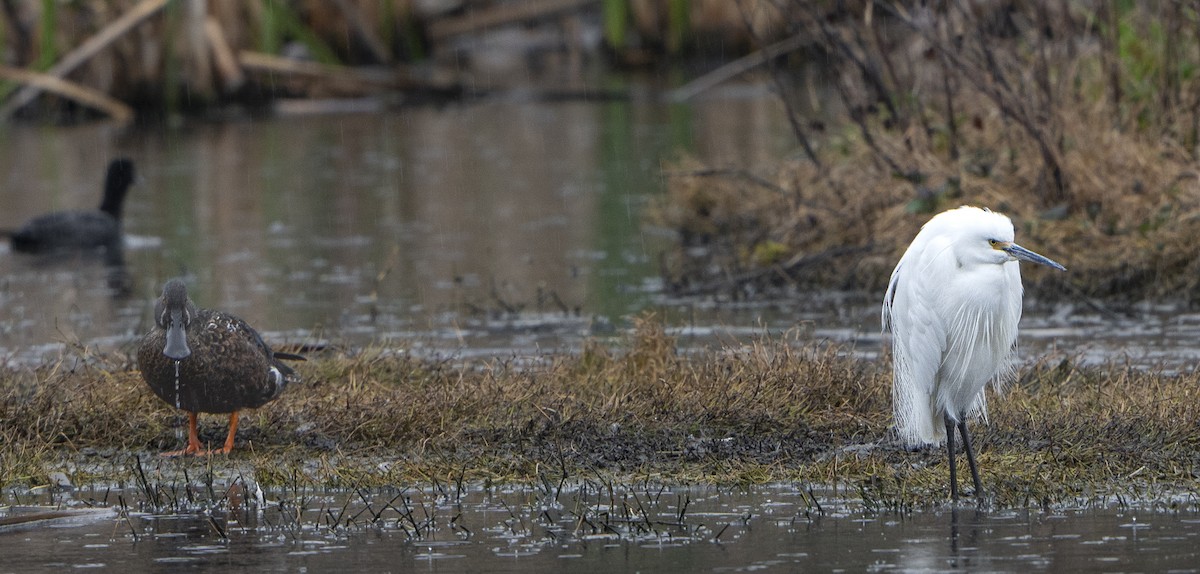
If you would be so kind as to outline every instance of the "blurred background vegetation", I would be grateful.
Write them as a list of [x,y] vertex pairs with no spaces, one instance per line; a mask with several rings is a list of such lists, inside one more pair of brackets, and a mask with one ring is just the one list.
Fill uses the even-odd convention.
[[3,0],[2,38],[9,115],[33,100],[24,96],[19,106],[12,105],[16,84],[40,85],[29,72],[70,81],[79,91],[57,90],[67,101],[42,102],[37,111],[61,113],[60,105],[82,104],[112,115],[109,108],[95,106],[78,94],[91,90],[132,107],[138,113],[192,111],[233,103],[258,103],[274,97],[326,97],[426,95],[459,96],[468,84],[476,91],[497,87],[498,78],[480,77],[480,63],[509,52],[537,67],[548,61],[570,61],[577,67],[598,59],[624,66],[656,65],[696,53],[719,58],[737,56],[786,33],[786,7],[767,0],[351,0],[115,0],[67,3],[60,0]]
[[[1062,261],[1071,272],[1059,275],[1027,268],[1026,287],[1040,296],[1078,298],[1095,305],[1095,296],[1126,302],[1157,296],[1196,301],[1200,262],[1196,248],[1200,234],[1200,189],[1197,169],[1200,98],[1195,66],[1200,59],[1200,19],[1194,2],[1100,2],[1046,3],[1013,1],[935,4],[868,2],[834,15],[815,4],[794,3],[785,36],[806,35],[812,42],[791,58],[822,58],[827,83],[838,97],[817,102],[827,115],[819,119],[790,109],[799,152],[772,174],[748,174],[690,164],[674,171],[668,200],[659,208],[658,221],[680,231],[680,248],[667,258],[667,275],[677,293],[722,293],[744,298],[766,290],[812,285],[881,291],[905,246],[931,214],[963,204],[983,205],[1012,216],[1020,242]],[[786,78],[789,67],[779,64],[772,73]],[[804,101],[800,92],[784,102]]]
[[[588,69],[663,70],[693,80],[662,97],[686,99],[733,77],[751,73],[774,86],[789,113],[797,154],[769,174],[706,166],[685,158],[669,169],[669,194],[651,215],[655,223],[676,231],[679,243],[662,261],[669,291],[679,294],[715,293],[738,297],[807,285],[879,290],[907,242],[930,214],[965,203],[989,206],[1015,218],[1019,241],[1066,264],[1072,273],[1060,276],[1032,269],[1026,282],[1040,294],[1128,298],[1169,295],[1195,301],[1199,276],[1200,192],[1196,162],[1200,140],[1200,10],[1195,2],[1102,0],[1059,3],[1008,0],[938,3],[890,1],[696,0],[117,0],[106,1],[3,0],[1,116],[70,122],[105,116],[128,122],[180,116],[222,117],[232,109],[271,112],[283,103],[308,109],[383,108],[480,96],[531,84],[537,97],[602,98],[630,96],[604,87]],[[797,71],[817,63],[817,77]]]

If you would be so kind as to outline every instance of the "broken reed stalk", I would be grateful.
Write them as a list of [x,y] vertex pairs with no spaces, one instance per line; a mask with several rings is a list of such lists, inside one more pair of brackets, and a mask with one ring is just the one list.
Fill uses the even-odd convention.
[[[143,0],[143,1],[85,41],[55,64],[46,70],[46,75],[60,79],[72,71],[125,34],[137,25],[164,8],[170,0]],[[38,96],[42,89],[36,86],[26,86],[13,95],[0,109],[0,118],[8,118],[15,112],[31,102]]]
[[207,40],[213,51],[214,60],[225,93],[231,93],[240,89],[245,84],[245,75],[231,48],[219,22],[211,17],[206,17],[205,22],[205,33]]

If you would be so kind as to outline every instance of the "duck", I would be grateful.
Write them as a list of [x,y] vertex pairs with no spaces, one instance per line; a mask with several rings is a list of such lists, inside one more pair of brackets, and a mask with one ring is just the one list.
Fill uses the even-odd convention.
[[97,249],[119,250],[122,244],[121,223],[123,206],[126,195],[135,178],[134,164],[129,158],[116,158],[109,163],[105,180],[103,198],[97,210],[73,210],[52,212],[31,219],[15,232],[9,232],[11,246],[14,251],[33,254],[68,250]]
[[[154,325],[141,339],[137,353],[137,363],[143,380],[160,399],[189,415],[188,445],[182,450],[162,453],[162,456],[229,454],[233,449],[240,411],[260,407],[277,398],[290,386],[298,383],[300,379],[296,372],[280,360],[304,361],[304,356],[273,351],[254,328],[241,319],[229,313],[197,307],[189,297],[184,281],[176,278],[167,281],[155,304]],[[229,414],[229,430],[222,448],[205,449],[198,440],[198,413]]]

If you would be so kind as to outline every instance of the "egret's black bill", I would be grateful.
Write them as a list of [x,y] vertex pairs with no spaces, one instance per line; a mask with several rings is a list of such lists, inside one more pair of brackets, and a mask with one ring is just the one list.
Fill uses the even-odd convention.
[[1062,271],[1066,271],[1066,268],[1060,264],[1046,257],[1022,247],[1014,243],[1002,249],[1016,259],[1027,261],[1047,266]]

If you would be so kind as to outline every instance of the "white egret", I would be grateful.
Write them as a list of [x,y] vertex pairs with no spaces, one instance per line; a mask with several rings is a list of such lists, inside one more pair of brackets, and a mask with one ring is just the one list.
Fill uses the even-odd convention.
[[1010,374],[1022,304],[1023,289],[1017,260],[1025,260],[1065,271],[1064,266],[1014,243],[1014,229],[1009,217],[983,209],[966,206],[937,214],[924,225],[893,270],[882,310],[883,328],[891,327],[893,350],[893,413],[899,437],[908,446],[947,444],[952,499],[958,500],[954,429],[959,429],[978,498],[983,492],[966,423],[968,418],[987,418],[984,388],[991,380],[999,391]]

